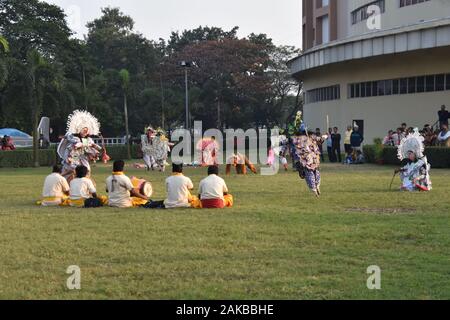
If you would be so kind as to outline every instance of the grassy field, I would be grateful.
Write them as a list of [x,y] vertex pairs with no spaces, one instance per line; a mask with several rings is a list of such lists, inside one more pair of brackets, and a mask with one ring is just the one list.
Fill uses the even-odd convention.
[[[431,193],[403,193],[388,190],[393,168],[374,166],[323,165],[323,198],[316,200],[295,173],[289,172],[270,177],[251,175],[245,177],[229,176],[226,181],[235,197],[235,208],[221,211],[199,210],[156,211],[141,209],[122,210],[106,208],[95,209],[43,208],[33,205],[39,194],[48,169],[0,169],[0,299],[301,299],[450,299],[450,170],[432,170],[434,189]],[[127,174],[147,177],[156,189],[155,199],[163,199],[165,174],[140,171],[130,168]],[[66,268],[71,265],[79,265],[82,273],[81,291],[69,291],[66,287]],[[366,268],[375,264],[382,269],[382,290],[368,290]],[[104,190],[104,181],[111,168],[99,164],[93,171],[100,191]],[[191,177],[197,187],[206,169],[187,169],[186,174]]]

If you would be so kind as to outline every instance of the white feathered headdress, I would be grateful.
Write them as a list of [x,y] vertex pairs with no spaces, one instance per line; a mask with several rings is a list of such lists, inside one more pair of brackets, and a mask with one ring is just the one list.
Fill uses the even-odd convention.
[[401,161],[408,158],[408,153],[413,152],[419,159],[424,157],[424,138],[419,132],[418,128],[415,128],[413,132],[406,137],[402,139],[398,148],[398,157]]
[[96,136],[100,134],[100,124],[98,120],[92,114],[87,111],[81,110],[76,110],[68,117],[67,128],[67,133],[76,134],[80,133],[84,128],[88,128],[89,132],[89,135],[93,135]]

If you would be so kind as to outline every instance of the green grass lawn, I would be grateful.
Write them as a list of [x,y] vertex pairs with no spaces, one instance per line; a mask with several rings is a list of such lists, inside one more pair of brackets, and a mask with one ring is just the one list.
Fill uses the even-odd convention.
[[[432,170],[434,189],[431,193],[403,193],[388,190],[393,169],[389,167],[326,165],[322,167],[323,183],[322,188],[323,196],[317,201],[293,171],[269,177],[256,175],[227,177],[227,183],[235,198],[235,207],[221,211],[195,210],[95,209],[43,208],[33,205],[40,195],[43,181],[49,169],[0,169],[0,299],[450,299],[450,170]],[[163,200],[165,174],[128,169],[128,174],[146,177],[151,181],[156,192],[153,198]],[[81,291],[69,291],[66,287],[66,268],[71,265],[79,265],[82,273]],[[377,264],[382,270],[382,290],[368,290],[366,268]],[[100,193],[104,190],[104,181],[112,167],[98,165],[93,169]],[[187,169],[186,174],[191,177],[197,187],[206,169]]]

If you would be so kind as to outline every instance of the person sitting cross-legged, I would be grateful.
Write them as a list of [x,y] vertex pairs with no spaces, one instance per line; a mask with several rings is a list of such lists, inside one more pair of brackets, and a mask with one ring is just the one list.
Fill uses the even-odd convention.
[[86,166],[81,165],[75,168],[76,176],[77,177],[70,182],[70,192],[69,205],[72,207],[76,207],[81,208],[87,206],[86,201],[95,202],[95,205],[89,204],[88,206],[101,206],[105,204],[107,200],[106,197],[98,197],[96,189],[93,182],[90,178],[87,178],[89,171]]
[[69,185],[66,179],[61,175],[62,167],[56,164],[53,168],[52,173],[46,177],[43,188],[42,197],[43,197],[42,201],[38,202],[39,205],[47,207],[52,206],[63,206],[68,204],[68,197],[70,189]]
[[219,175],[219,166],[209,166],[208,169],[208,177],[204,179],[200,182],[199,189],[199,197],[202,204],[202,208],[218,208],[233,207],[233,199],[232,195],[228,194],[228,189],[226,184],[224,180]]
[[114,162],[113,167],[113,174],[106,179],[106,186],[108,194],[108,205],[111,207],[123,208],[138,207],[144,205],[149,201],[148,197],[140,193],[139,189],[136,189],[133,185],[131,179],[124,174],[124,170],[125,164],[123,160],[119,160]]

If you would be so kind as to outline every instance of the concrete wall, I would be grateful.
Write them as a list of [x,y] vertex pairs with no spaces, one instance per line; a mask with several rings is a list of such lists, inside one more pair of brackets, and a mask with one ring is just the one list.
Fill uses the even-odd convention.
[[372,143],[374,138],[382,138],[389,129],[396,129],[403,122],[407,122],[411,126],[416,126],[420,127],[427,123],[433,124],[437,119],[437,112],[443,103],[450,107],[450,91],[397,95],[378,97],[347,99],[348,84],[352,83],[390,79],[433,74],[450,73],[450,47],[424,50],[401,54],[388,55],[367,59],[361,59],[330,65],[325,68],[317,68],[304,73],[304,89],[307,90],[339,84],[341,85],[341,99],[334,101],[306,104],[304,108],[305,120],[310,128],[326,128],[326,116],[330,115],[330,126],[337,126],[343,131],[347,125],[351,125],[353,120],[365,120],[365,129],[366,143]]

